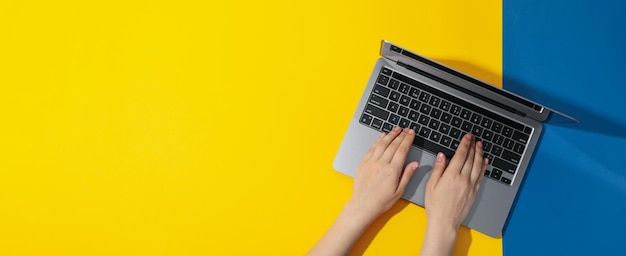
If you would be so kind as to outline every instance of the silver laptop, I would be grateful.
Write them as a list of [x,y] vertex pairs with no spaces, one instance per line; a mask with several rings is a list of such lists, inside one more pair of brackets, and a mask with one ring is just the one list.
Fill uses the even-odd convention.
[[412,178],[402,197],[423,207],[425,186],[435,160],[436,153],[443,152],[449,161],[464,134],[471,133],[483,142],[484,153],[490,163],[487,169],[474,205],[463,225],[493,237],[498,237],[502,231],[542,131],[542,124],[549,122],[577,122],[577,120],[539,104],[488,84],[386,41],[382,41],[380,53],[382,57],[378,59],[334,161],[333,168],[353,178],[363,156],[381,132],[388,132],[395,126],[408,127],[417,131],[413,146],[408,155],[407,162],[417,160],[420,164],[419,169]]

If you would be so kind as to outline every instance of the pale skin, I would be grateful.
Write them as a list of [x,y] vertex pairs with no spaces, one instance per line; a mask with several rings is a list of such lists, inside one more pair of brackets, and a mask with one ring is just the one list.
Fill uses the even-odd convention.
[[[414,130],[395,127],[390,133],[381,135],[364,156],[355,176],[352,196],[336,220],[327,232],[310,251],[307,255],[347,255],[364,230],[379,216],[391,208],[402,195],[409,181],[419,166],[418,162],[414,161],[404,165],[415,135]],[[442,153],[438,154],[430,177],[426,185],[425,206],[427,217],[427,228],[422,248],[421,255],[451,255],[459,228],[473,204],[488,162],[483,158],[482,143],[475,141],[474,135],[468,134],[463,137],[455,154],[447,166],[445,157]]]

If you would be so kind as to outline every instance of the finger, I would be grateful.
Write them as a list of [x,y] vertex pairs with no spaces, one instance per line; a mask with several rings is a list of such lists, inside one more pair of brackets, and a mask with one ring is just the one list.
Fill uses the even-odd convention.
[[482,156],[483,154],[482,146],[482,142],[478,141],[475,145],[474,161],[472,170],[471,171],[471,180],[472,184],[475,184],[479,176],[484,170],[483,168],[484,164],[484,160]]
[[383,136],[383,137],[377,144],[371,157],[371,158],[376,159],[380,158],[380,157],[385,151],[390,143],[401,133],[402,129],[398,126],[396,126],[387,134]]
[[448,168],[451,170],[455,170],[459,173],[463,167],[466,160],[471,142],[473,138],[471,134],[466,134],[462,139],[454,155],[450,161]]
[[488,163],[489,162],[487,158],[483,158],[482,163],[483,163],[482,166],[480,173],[480,174],[477,181],[475,185],[475,191],[477,192],[479,189],[483,179]]
[[397,190],[400,194],[403,194],[411,178],[416,171],[419,166],[419,162],[414,161],[410,163],[406,166],[406,167],[400,178],[399,184]]
[[380,135],[377,139],[368,150],[364,156],[363,159],[363,161],[366,161],[370,159],[374,152],[377,146],[382,139],[385,135],[384,131],[383,133],[380,134]]
[[427,187],[428,187],[427,191],[431,191],[433,187],[434,186],[439,183],[439,181],[443,174],[446,167],[445,155],[441,152],[437,154],[437,155],[435,163],[433,167],[431,175],[427,183]]
[[[391,162],[391,160],[396,152],[396,151],[406,136],[407,130],[408,129],[404,129],[401,133],[396,136],[393,141],[389,144],[380,158],[382,160],[387,163]],[[401,164],[400,167],[401,169]]]
[[471,175],[472,167],[473,169],[475,150],[475,142],[473,139],[470,144],[468,154],[466,160],[462,169],[461,170],[461,175],[468,178],[469,179]]
[[415,136],[415,131],[411,129],[406,129],[404,138],[400,143],[400,144],[393,155],[391,160],[391,164],[395,166],[402,166],[404,163],[411,148],[413,140],[414,140]]

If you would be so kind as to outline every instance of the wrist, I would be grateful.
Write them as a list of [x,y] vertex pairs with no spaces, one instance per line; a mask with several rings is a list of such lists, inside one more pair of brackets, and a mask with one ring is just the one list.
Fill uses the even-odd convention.
[[426,234],[424,240],[422,251],[422,255],[451,255],[452,253],[457,236],[458,230],[458,226],[456,227],[453,225],[443,223],[431,222],[429,221],[427,225]]
[[376,219],[378,215],[359,206],[358,204],[351,200],[344,207],[344,208],[339,216],[345,218],[355,225],[360,226],[367,226]]

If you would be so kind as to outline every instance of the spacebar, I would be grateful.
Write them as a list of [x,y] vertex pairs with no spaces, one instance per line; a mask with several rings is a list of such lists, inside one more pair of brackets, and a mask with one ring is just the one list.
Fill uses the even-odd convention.
[[436,144],[420,136],[415,136],[415,138],[412,145],[422,148],[435,154],[439,152],[441,152],[445,154],[448,159],[451,159],[455,152],[451,150],[438,144]]

